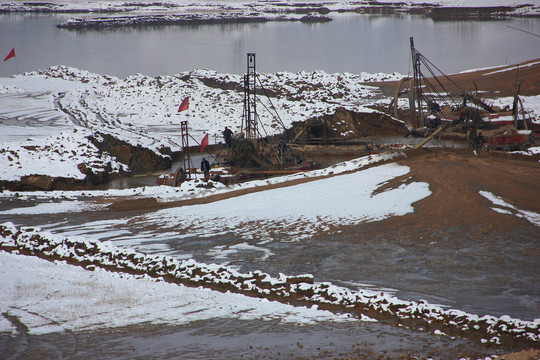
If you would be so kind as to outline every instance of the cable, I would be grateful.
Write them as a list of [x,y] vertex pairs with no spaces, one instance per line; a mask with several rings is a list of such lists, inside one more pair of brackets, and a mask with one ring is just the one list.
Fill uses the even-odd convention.
[[[270,98],[259,77],[260,76],[257,76],[257,80],[258,80],[260,85],[263,90],[265,95],[269,101],[273,110],[274,110],[275,114],[276,115],[271,114],[273,115],[275,119],[277,119],[285,131],[286,129],[286,128],[283,122],[280,117],[278,112]],[[263,104],[268,111],[270,112],[267,107]]]

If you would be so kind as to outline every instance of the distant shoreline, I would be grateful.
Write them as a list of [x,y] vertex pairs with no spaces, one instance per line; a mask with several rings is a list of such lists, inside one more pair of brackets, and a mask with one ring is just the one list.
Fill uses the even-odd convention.
[[353,3],[268,3],[264,2],[220,4],[166,3],[127,3],[101,2],[91,4],[83,3],[65,3],[57,0],[48,2],[10,2],[0,3],[0,14],[47,13],[80,14],[85,16],[72,18],[57,27],[76,30],[128,27],[178,25],[213,24],[248,22],[286,21],[323,22],[332,21],[332,14],[348,13],[382,15],[410,14],[428,17],[436,21],[477,20],[501,20],[518,17],[540,17],[540,6],[529,4],[511,6],[463,7],[407,3],[403,2],[387,3],[370,2],[365,4]]

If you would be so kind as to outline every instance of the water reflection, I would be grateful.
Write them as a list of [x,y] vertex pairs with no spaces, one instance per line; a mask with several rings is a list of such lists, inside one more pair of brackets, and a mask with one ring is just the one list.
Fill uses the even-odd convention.
[[11,76],[18,70],[24,72],[56,65],[67,65],[100,73],[123,77],[137,73],[152,75],[172,74],[199,68],[208,68],[219,72],[241,74],[245,72],[245,53],[257,52],[257,68],[263,72],[324,70],[331,73],[342,72],[399,72],[407,74],[409,65],[409,37],[413,36],[418,49],[445,72],[455,72],[467,69],[519,62],[540,57],[539,38],[514,29],[509,26],[540,34],[540,19],[522,18],[500,21],[435,21],[421,16],[401,15],[385,16],[381,15],[331,14],[335,20],[327,23],[311,24],[296,22],[282,22],[138,27],[111,30],[73,31],[58,29],[56,25],[68,19],[69,15],[12,15],[0,15],[0,32],[3,44],[16,48],[17,59],[6,63],[0,69],[0,77]]

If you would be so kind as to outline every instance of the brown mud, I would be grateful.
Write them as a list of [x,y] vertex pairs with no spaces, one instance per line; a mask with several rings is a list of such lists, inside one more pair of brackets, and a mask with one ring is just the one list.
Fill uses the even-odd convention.
[[[519,94],[526,96],[534,96],[540,94],[540,58],[520,63],[520,64],[507,65],[493,68],[454,74],[447,74],[448,78],[440,77],[441,84],[455,96],[463,95],[467,92],[481,91],[484,98],[497,98],[514,96],[516,89],[516,83],[519,82],[520,86]],[[370,83],[370,85],[378,86],[383,91],[385,95],[393,97],[399,82],[395,81],[388,81],[379,83]]]
[[501,215],[493,211],[487,206],[488,200],[478,194],[479,190],[496,194],[504,200],[520,209],[540,213],[540,188],[538,188],[538,181],[540,174],[540,166],[537,156],[534,160],[524,156],[516,159],[499,152],[491,152],[484,150],[462,149],[416,149],[408,152],[407,158],[398,162],[411,168],[411,174],[414,180],[428,182],[433,194],[417,204],[414,214],[407,216],[410,222],[420,221],[420,217],[430,215],[440,220],[435,226],[443,226],[452,223],[468,226],[477,225],[482,222],[489,223],[493,226],[512,226],[512,216],[503,223],[496,221]]

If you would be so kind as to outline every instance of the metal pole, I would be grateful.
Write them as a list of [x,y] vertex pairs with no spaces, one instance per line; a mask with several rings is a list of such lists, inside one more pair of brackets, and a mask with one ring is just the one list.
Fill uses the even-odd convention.
[[191,162],[189,146],[188,122],[189,121],[181,121],[181,129],[182,151],[182,161],[184,172],[189,179],[191,179]]
[[420,56],[414,47],[414,42],[413,37],[410,37],[410,41],[412,61],[414,76],[413,74],[414,79],[413,86],[414,95],[416,103],[416,113],[412,124],[415,129],[421,126],[422,114],[422,102],[421,79]]

